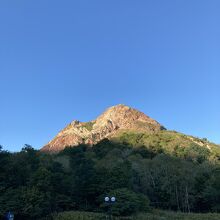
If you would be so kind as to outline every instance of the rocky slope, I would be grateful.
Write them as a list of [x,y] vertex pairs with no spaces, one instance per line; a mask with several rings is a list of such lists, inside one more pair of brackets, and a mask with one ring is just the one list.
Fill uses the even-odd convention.
[[51,141],[42,148],[41,151],[48,152],[57,152],[62,150],[68,146],[75,146],[83,143],[92,145],[96,143],[105,138],[109,138],[115,135],[119,132],[125,130],[140,132],[145,132],[150,134],[166,129],[156,121],[152,119],[143,113],[137,110],[121,104],[109,108],[95,120],[89,122],[85,122],[73,121],[65,128]]

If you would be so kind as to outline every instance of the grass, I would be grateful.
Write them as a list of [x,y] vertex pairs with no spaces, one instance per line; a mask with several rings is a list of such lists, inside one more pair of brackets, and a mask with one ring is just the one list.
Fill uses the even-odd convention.
[[94,126],[95,122],[90,121],[92,122],[87,122],[83,124],[83,128],[84,127],[89,131],[91,131],[93,128],[93,124]]
[[[112,220],[218,220],[220,219],[220,215],[219,213],[215,213],[197,214],[195,213],[189,214],[177,212],[172,212],[157,210],[155,210],[150,213],[144,213],[129,217],[113,217]],[[59,215],[54,216],[54,220],[103,220],[108,219],[105,214],[88,212],[77,212],[71,211],[69,212],[65,212],[57,214]]]
[[136,217],[138,218],[134,218],[132,219],[143,220],[219,220],[220,218],[220,214],[214,213],[199,214],[195,213],[189,214],[177,212],[172,212],[156,210],[152,213],[148,214],[141,214]]
[[136,147],[141,146],[145,146],[148,148],[152,149],[152,147],[154,147],[161,148],[165,153],[173,155],[174,154],[180,154],[179,157],[183,157],[184,151],[187,151],[187,148],[189,148],[193,146],[199,150],[203,154],[207,154],[207,158],[211,161],[218,161],[220,157],[220,149],[219,145],[216,145],[207,141],[206,139],[198,139],[198,138],[186,135],[173,131],[164,130],[153,134],[141,133],[134,132],[130,131],[124,131],[120,133],[112,138],[112,141],[126,143]]

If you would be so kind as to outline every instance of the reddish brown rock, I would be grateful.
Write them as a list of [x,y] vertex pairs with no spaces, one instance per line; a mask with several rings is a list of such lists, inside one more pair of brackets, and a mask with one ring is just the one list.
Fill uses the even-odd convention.
[[153,133],[164,129],[158,122],[152,119],[143,113],[137,110],[121,104],[109,108],[95,120],[86,123],[84,122],[74,121],[65,128],[51,141],[41,149],[41,151],[48,152],[57,152],[62,150],[66,147],[75,146],[83,143],[92,145],[96,143],[105,138],[109,138],[115,135],[122,130],[132,130],[144,132]]

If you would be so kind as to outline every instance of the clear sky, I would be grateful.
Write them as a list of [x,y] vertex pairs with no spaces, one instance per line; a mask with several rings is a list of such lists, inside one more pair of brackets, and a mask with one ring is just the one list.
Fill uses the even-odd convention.
[[95,118],[109,106],[121,103],[137,108],[161,123],[167,128],[200,137],[205,137],[214,142],[220,143],[220,0],[214,0],[109,0],[82,0],[78,1],[70,0],[39,0],[35,1],[25,0],[0,0],[0,143],[6,150],[15,151],[19,150],[27,143],[38,149],[45,144],[61,129],[74,119],[87,121]]

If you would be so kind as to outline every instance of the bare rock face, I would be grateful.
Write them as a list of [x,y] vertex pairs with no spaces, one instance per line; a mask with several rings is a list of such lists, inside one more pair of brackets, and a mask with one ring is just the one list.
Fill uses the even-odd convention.
[[109,108],[95,120],[88,122],[84,122],[74,121],[65,128],[51,141],[41,149],[41,151],[48,152],[57,152],[62,150],[66,147],[75,146],[81,144],[87,144],[91,145],[95,144],[101,140],[105,138],[109,138],[115,135],[122,130],[131,130],[143,132],[153,133],[165,129],[158,122],[152,119],[143,113],[137,110],[121,104]]

